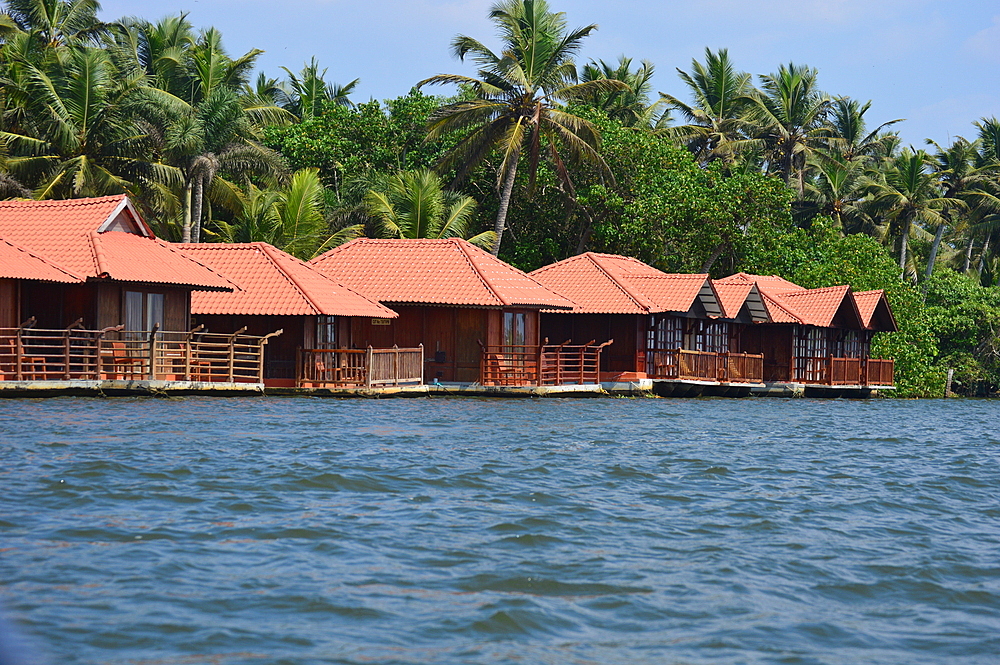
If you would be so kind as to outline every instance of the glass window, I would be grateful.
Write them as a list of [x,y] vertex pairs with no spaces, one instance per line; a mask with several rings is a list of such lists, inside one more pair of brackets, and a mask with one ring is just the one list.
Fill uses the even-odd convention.
[[145,322],[144,320],[143,293],[134,291],[125,291],[125,312],[124,323],[126,331],[134,332],[143,330]]
[[336,316],[317,316],[316,344],[316,348],[321,349],[332,349],[337,348],[336,331]]
[[504,344],[508,346],[524,346],[526,342],[526,314],[522,312],[504,312]]
[[147,293],[146,296],[146,325],[145,330],[152,330],[154,326],[158,326],[161,330],[164,326],[164,294],[158,293]]

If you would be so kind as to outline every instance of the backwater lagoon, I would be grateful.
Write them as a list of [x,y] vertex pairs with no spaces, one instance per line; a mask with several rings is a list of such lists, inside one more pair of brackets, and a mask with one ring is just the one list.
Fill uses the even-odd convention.
[[1000,421],[996,402],[967,400],[595,399],[421,398],[386,400],[191,397],[180,398],[0,400],[0,610],[41,663],[162,665],[499,663],[588,664],[995,664],[1000,661]]

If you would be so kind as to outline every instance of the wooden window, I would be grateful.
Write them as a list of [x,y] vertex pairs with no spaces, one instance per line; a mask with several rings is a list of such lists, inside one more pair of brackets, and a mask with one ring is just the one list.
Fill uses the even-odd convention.
[[839,332],[834,345],[833,354],[836,357],[851,358],[860,358],[864,356],[863,334],[861,331],[851,330],[844,330]]
[[504,324],[503,328],[504,340],[504,345],[511,346],[524,346],[526,342],[526,314],[522,312],[504,312]]
[[690,320],[687,348],[690,350],[719,353],[729,352],[729,328],[727,322],[714,322],[703,320]]
[[322,315],[317,317],[316,339],[315,341],[317,349],[333,349],[337,348],[337,320],[336,316],[328,316]]
[[165,297],[163,293],[131,291],[124,291],[125,307],[125,329],[130,332],[149,331],[156,325],[163,327],[164,315],[164,305]]
[[652,318],[651,325],[647,337],[649,350],[669,350],[683,348],[683,320],[673,316],[661,316]]

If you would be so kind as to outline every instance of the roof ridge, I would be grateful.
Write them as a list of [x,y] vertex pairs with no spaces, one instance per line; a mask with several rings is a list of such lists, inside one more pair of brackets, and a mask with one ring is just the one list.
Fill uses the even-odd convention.
[[88,237],[91,248],[91,254],[94,261],[96,275],[99,277],[110,277],[110,273],[105,268],[103,257],[103,251],[100,246],[100,235],[95,229],[89,232]]
[[[472,247],[471,243],[464,242],[459,242],[459,239],[453,238],[449,238],[453,245],[459,249],[477,276],[490,293],[504,306],[510,307],[512,305],[498,293],[488,281],[482,273],[463,244],[468,244]],[[499,259],[490,253],[491,258],[499,261]]]
[[291,282],[293,286],[300,294],[307,303],[314,309],[316,314],[319,315],[322,308],[309,294],[307,290],[303,287],[293,275],[282,267],[271,252],[272,248],[277,251],[286,254],[281,250],[266,243],[252,243],[256,246],[260,248],[265,256],[286,279]]
[[606,267],[596,260],[596,253],[587,252],[587,257],[598,269],[602,273],[622,292],[636,305],[650,313],[652,309],[653,302],[644,296],[641,297],[647,302],[640,302],[640,299],[636,297],[613,275],[608,271]]

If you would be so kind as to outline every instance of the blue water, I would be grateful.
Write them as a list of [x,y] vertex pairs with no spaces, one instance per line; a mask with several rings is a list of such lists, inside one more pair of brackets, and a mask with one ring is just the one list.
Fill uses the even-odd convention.
[[212,664],[401,663],[853,664],[1000,663],[1000,404],[985,401],[639,400],[483,400],[473,399],[345,400],[295,398],[79,399],[0,401],[0,606],[46,663]]

